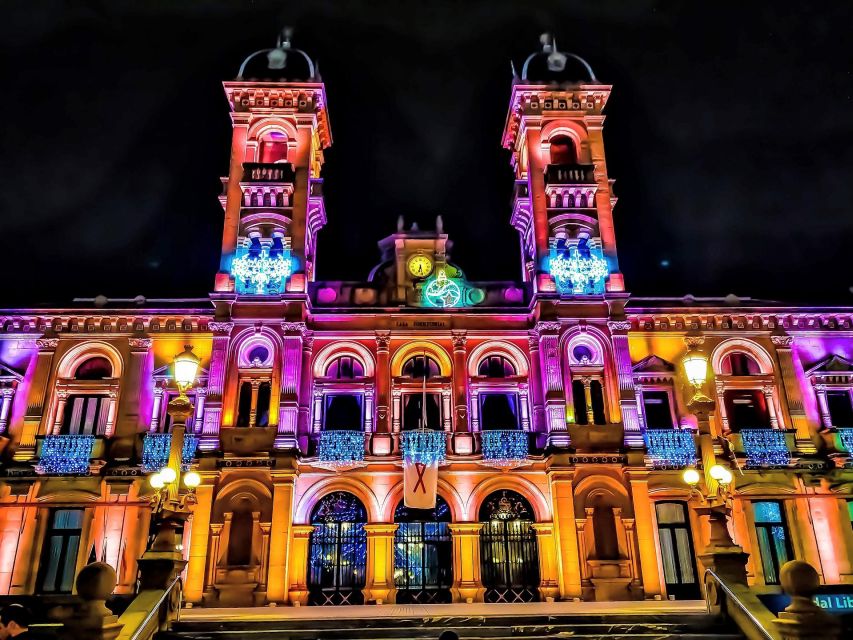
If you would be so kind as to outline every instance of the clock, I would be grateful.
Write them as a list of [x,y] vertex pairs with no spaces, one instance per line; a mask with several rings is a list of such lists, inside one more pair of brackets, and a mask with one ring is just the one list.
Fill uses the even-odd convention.
[[423,278],[429,275],[433,269],[433,261],[429,256],[422,254],[417,254],[409,258],[407,265],[408,270],[411,275],[417,278]]

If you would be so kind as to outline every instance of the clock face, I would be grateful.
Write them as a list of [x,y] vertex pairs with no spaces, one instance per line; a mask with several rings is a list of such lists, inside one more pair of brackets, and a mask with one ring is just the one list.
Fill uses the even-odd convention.
[[412,276],[420,278],[428,276],[432,271],[433,267],[433,263],[431,258],[425,255],[415,255],[408,260],[407,267],[409,272]]

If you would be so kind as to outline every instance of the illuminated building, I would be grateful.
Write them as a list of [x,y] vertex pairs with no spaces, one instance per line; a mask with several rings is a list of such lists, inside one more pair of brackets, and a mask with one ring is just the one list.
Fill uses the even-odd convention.
[[[734,469],[734,539],[749,552],[748,579],[757,586],[777,584],[779,566],[793,556],[811,562],[825,583],[853,583],[853,309],[792,307],[750,299],[630,298],[619,268],[612,211],[615,203],[603,150],[603,113],[610,91],[583,60],[551,48],[528,58],[513,81],[503,140],[516,180],[509,221],[521,236],[518,282],[472,282],[452,260],[441,220],[433,231],[399,228],[379,242],[380,262],[365,281],[316,281],[318,233],[327,222],[322,174],[324,150],[332,144],[325,89],[310,58],[287,44],[249,57],[235,80],[224,83],[233,123],[231,163],[221,199],[225,215],[221,262],[209,300],[95,300],[69,309],[5,310],[0,321],[0,434],[3,460],[0,500],[0,594],[67,593],[74,573],[94,557],[117,568],[120,593],[132,592],[150,526],[147,474],[163,465],[170,447],[167,404],[178,393],[168,364],[187,343],[202,357],[184,455],[201,477],[193,516],[183,531],[186,600],[207,606],[572,599],[609,600],[700,597],[702,568],[696,555],[708,542],[708,525],[682,475],[684,467],[720,462]],[[402,505],[401,435],[417,427],[425,414],[441,464],[437,508],[418,513]]]

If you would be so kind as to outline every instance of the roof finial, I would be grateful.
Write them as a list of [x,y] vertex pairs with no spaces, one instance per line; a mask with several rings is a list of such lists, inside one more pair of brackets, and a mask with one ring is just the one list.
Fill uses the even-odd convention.
[[443,219],[441,214],[440,216],[440,214],[436,216],[436,233],[440,235],[444,233]]
[[400,233],[404,232],[405,227],[405,223],[403,215],[399,215],[397,221],[397,232]]

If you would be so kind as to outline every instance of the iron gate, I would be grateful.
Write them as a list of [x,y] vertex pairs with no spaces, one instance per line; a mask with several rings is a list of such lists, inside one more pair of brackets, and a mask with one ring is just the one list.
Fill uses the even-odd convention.
[[452,560],[452,541],[448,525],[451,518],[449,507],[441,497],[437,497],[436,507],[431,510],[409,509],[401,503],[395,511],[395,522],[399,524],[395,537],[395,568],[394,573],[398,604],[411,604],[448,603],[452,601],[450,589],[453,581]]
[[309,595],[308,605],[330,605],[363,604],[363,589],[365,585],[365,574],[367,545],[364,527],[366,520],[366,509],[354,495],[344,492],[334,492],[320,499],[312,514],[311,522],[314,527],[310,540],[308,585]]

